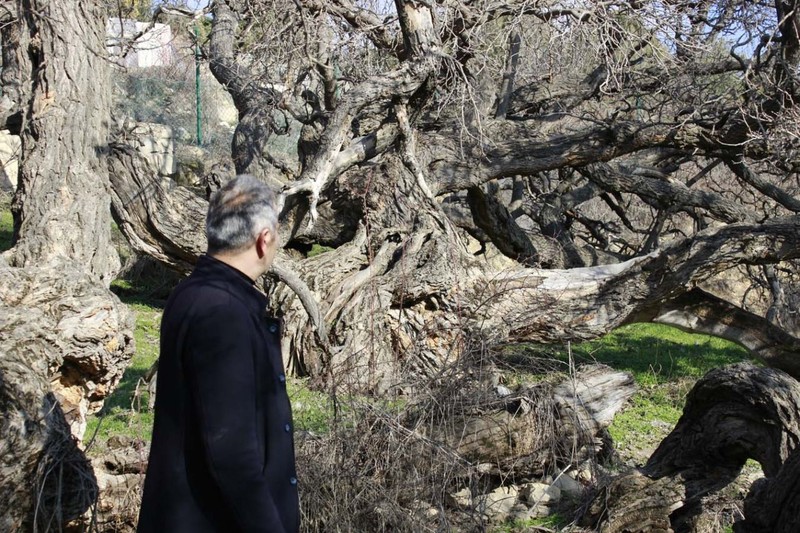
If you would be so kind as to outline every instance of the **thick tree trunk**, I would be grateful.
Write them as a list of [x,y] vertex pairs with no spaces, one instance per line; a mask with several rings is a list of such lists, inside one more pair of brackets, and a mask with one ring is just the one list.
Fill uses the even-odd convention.
[[[490,263],[475,257],[467,249],[468,239],[453,227],[437,202],[430,202],[399,158],[384,156],[380,165],[366,171],[351,170],[340,178],[337,195],[347,205],[360,196],[366,222],[351,241],[316,257],[299,259],[281,255],[276,264],[292,270],[307,287],[322,316],[330,350],[321,349],[313,320],[309,322],[308,306],[296,297],[295,289],[281,285],[272,287],[272,304],[286,316],[285,353],[290,370],[302,375],[325,376],[331,372],[365,388],[386,389],[401,381],[404,372],[432,372],[457,356],[476,336],[492,342],[527,341],[561,343],[596,338],[625,323],[656,320],[724,337],[741,344],[772,366],[800,376],[800,364],[795,356],[798,339],[759,316],[733,307],[721,315],[708,311],[724,301],[692,286],[706,283],[732,265],[770,260],[770,242],[796,242],[800,233],[796,216],[757,224],[733,224],[704,231],[694,239],[623,263],[565,270],[522,268],[516,263],[498,256]],[[185,270],[202,251],[202,221],[206,202],[164,179],[157,183],[138,172],[131,151],[123,151],[112,165],[116,214],[131,242],[140,250]],[[308,219],[308,214],[283,230],[285,241]],[[745,236],[753,246],[731,246]],[[181,218],[196,221],[181,231]],[[372,186],[379,175],[383,186]]]
[[795,448],[777,474],[773,477],[759,480],[754,484],[745,501],[744,506],[745,520],[735,524],[733,529],[737,533],[791,533],[800,531],[800,449]]
[[[599,491],[589,508],[586,523],[608,533],[647,529],[643,525],[654,528],[649,530],[703,531],[700,525],[705,507],[706,499],[726,486],[738,476],[746,460],[752,458],[759,462],[767,479],[782,479],[781,488],[797,480],[788,481],[783,471],[784,464],[800,443],[800,385],[795,379],[780,371],[741,364],[711,371],[699,381],[688,395],[684,412],[676,427],[660,445],[641,470],[621,476]],[[774,514],[775,500],[767,504]],[[754,508],[758,505],[754,496],[750,501]],[[758,515],[753,522],[765,519],[763,515]]]
[[9,263],[16,267],[69,263],[78,270],[89,272],[108,285],[119,269],[119,261],[110,240],[110,198],[104,157],[108,140],[110,109],[109,61],[106,56],[104,12],[100,2],[41,2],[33,0],[21,3],[19,23],[25,35],[18,40],[28,46],[18,52],[30,58],[29,70],[21,74],[29,85],[23,93],[27,106],[21,138],[20,178],[13,208],[17,241],[8,256]]
[[138,252],[147,254],[170,267],[183,272],[190,271],[198,256],[205,251],[205,215],[208,202],[184,187],[180,187],[169,178],[160,178],[155,168],[131,146],[114,142],[110,147],[110,156],[108,160],[108,171],[111,187],[111,203],[118,226],[125,237]]
[[20,178],[14,202],[15,246],[0,257],[0,452],[0,529],[11,531],[60,531],[67,522],[87,510],[98,492],[94,475],[75,439],[82,438],[86,414],[96,411],[118,383],[133,351],[131,314],[107,288],[120,265],[111,241],[110,197],[105,159],[110,118],[109,67],[105,46],[105,15],[101,1],[25,1],[18,3],[18,18],[4,29],[4,57],[17,59],[3,64],[3,81],[15,80],[8,93],[22,111]]

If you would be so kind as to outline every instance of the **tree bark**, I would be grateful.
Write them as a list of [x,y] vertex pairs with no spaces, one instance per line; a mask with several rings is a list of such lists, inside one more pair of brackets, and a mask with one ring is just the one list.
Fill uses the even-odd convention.
[[[274,307],[284,313],[287,323],[285,352],[290,369],[302,375],[323,376],[329,372],[354,379],[363,386],[385,388],[407,370],[430,372],[453,357],[453,349],[476,335],[492,342],[561,342],[593,339],[627,323],[656,320],[691,330],[716,334],[745,346],[755,356],[793,375],[800,375],[795,351],[799,341],[787,332],[752,314],[738,320],[734,309],[702,319],[688,319],[691,314],[709,313],[691,301],[722,301],[693,287],[738,264],[757,264],[785,258],[799,248],[800,219],[795,217],[709,228],[693,239],[620,264],[562,270],[519,267],[509,261],[498,269],[471,256],[461,239],[441,230],[442,213],[431,205],[400,161],[389,158],[377,170],[386,184],[378,190],[370,187],[374,174],[351,173],[339,188],[344,196],[365,198],[369,226],[361,228],[353,240],[331,253],[288,263],[319,302],[333,356],[328,369],[304,308],[291,289],[280,286],[271,287]],[[201,224],[206,202],[163,179],[158,186],[114,163],[115,197],[132,199],[114,205],[134,246],[174,265],[192,263],[202,250]],[[189,229],[179,230],[181,218],[197,221]],[[370,228],[389,228],[373,235]]]
[[[78,447],[75,437],[82,438],[88,414],[97,411],[119,381],[133,353],[132,314],[92,276],[53,266],[12,268],[0,263],[0,360],[0,410],[3,414],[0,426],[0,486],[0,514],[4,521],[0,530],[54,531],[87,509],[96,494],[92,471]],[[45,526],[54,519],[52,528]],[[59,506],[53,502],[61,497]]]
[[109,63],[106,57],[104,11],[97,2],[42,2],[31,0],[22,2],[20,12],[24,35],[18,42],[27,47],[17,52],[30,58],[30,64],[23,62],[18,66],[31,69],[21,74],[30,84],[30,89],[21,94],[27,101],[21,140],[20,178],[13,206],[17,241],[7,257],[10,265],[20,267],[48,264],[70,263],[74,268],[92,273],[108,286],[119,269],[119,260],[111,244],[110,201],[106,169],[103,159],[107,144],[110,119]]
[[3,81],[16,80],[9,88],[22,112],[20,178],[14,201],[15,246],[0,256],[0,435],[0,529],[12,531],[61,531],[68,521],[84,512],[96,498],[98,484],[77,442],[83,435],[86,414],[97,411],[119,381],[133,351],[132,315],[107,288],[120,265],[110,239],[111,226],[109,185],[105,160],[110,118],[109,64],[105,46],[105,13],[100,1],[23,1],[17,4],[19,18],[4,30],[4,56]]
[[758,460],[767,479],[779,476],[786,461],[795,451],[800,440],[800,384],[793,378],[778,370],[754,367],[748,364],[739,364],[711,371],[699,381],[688,395],[683,414],[675,428],[662,442],[641,470],[621,476],[599,491],[589,508],[585,523],[608,533],[642,529],[642,524],[678,531],[698,531],[694,524],[703,515],[705,498],[722,489],[737,477],[748,458]]
[[796,447],[784,463],[778,473],[773,477],[756,481],[748,494],[744,504],[744,520],[734,524],[734,533],[788,533],[798,531],[800,527],[800,502],[797,497],[800,492],[800,451]]

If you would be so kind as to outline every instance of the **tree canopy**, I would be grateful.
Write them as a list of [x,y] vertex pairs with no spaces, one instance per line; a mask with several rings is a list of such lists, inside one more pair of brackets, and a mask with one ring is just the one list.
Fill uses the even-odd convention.
[[[364,349],[396,370],[400,359],[433,366],[477,336],[497,342],[522,341],[560,342],[594,337],[629,321],[654,320],[732,338],[772,364],[797,374],[797,327],[794,260],[798,257],[798,195],[796,115],[798,37],[794,4],[746,2],[594,2],[583,5],[519,2],[354,2],[337,0],[330,2],[214,2],[209,9],[213,29],[203,48],[213,73],[230,93],[241,117],[231,145],[236,172],[257,174],[283,191],[284,280],[295,280],[293,291],[275,287],[276,305],[297,318],[291,351],[297,372],[319,374],[324,367],[360,359]],[[148,252],[184,269],[201,250],[197,239],[132,223],[124,229],[138,240],[149,239]],[[116,209],[153,217],[152,207],[117,203]],[[321,258],[302,255],[315,243],[335,249]],[[375,319],[368,334],[357,326],[368,311]],[[296,149],[287,151],[281,137],[297,135]],[[117,190],[132,182],[119,172]]]

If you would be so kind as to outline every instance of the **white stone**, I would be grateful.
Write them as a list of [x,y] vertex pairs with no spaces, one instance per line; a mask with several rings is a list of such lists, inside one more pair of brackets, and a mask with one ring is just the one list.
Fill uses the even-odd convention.
[[557,503],[561,497],[561,492],[558,487],[540,483],[529,483],[522,486],[520,493],[521,498],[531,505],[539,504],[540,505],[551,505]]
[[591,483],[594,478],[594,474],[591,468],[585,468],[577,471],[575,478],[580,481]]
[[449,494],[450,503],[454,506],[466,510],[471,509],[472,505],[472,496],[471,491],[468,487],[454,493]]
[[530,508],[522,503],[518,501],[510,511],[510,519],[515,520],[520,520],[522,521],[531,518]]
[[427,502],[422,500],[416,500],[411,504],[411,508],[415,511],[415,513],[426,518],[430,519],[438,517],[439,513],[438,509]]
[[557,477],[553,482],[551,486],[559,489],[562,494],[567,496],[572,499],[577,499],[581,498],[584,492],[584,486],[579,482],[568,475],[564,474]]
[[131,132],[136,140],[132,145],[147,159],[151,166],[160,176],[173,176],[177,170],[177,165],[174,154],[175,150],[174,137],[172,128],[166,125],[151,123],[137,123]]
[[480,498],[482,510],[489,520],[494,523],[501,523],[507,520],[507,519],[518,502],[518,491],[516,487],[512,486],[501,486]]
[[476,471],[481,474],[489,474],[493,471],[494,467],[495,466],[491,463],[481,463],[475,466],[476,470]]

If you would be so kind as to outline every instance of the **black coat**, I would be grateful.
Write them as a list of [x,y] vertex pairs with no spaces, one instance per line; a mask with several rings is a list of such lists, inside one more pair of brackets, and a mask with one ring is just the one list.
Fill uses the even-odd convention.
[[300,526],[291,414],[280,348],[280,322],[266,315],[267,300],[244,274],[211,257],[201,256],[192,275],[174,290],[163,313],[154,428],[138,526],[138,533],[267,532],[271,533],[296,532]]

